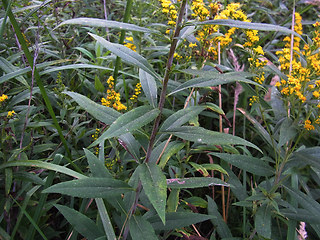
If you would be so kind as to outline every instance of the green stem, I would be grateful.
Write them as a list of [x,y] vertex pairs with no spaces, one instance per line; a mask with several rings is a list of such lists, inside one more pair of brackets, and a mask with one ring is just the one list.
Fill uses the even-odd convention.
[[72,157],[71,153],[67,144],[67,142],[63,135],[62,130],[58,122],[47,94],[42,81],[38,72],[35,66],[34,65],[34,59],[30,52],[22,34],[18,24],[12,12],[10,7],[8,5],[7,0],[2,0],[4,7],[8,9],[7,13],[16,35],[27,60],[32,70],[33,68],[34,70],[34,76],[37,84],[39,88],[44,101],[46,106],[53,121],[54,125],[58,132],[60,138],[64,146],[68,156],[70,160],[69,161],[72,166],[79,172],[81,172],[81,169],[71,161]]
[[182,20],[185,10],[187,0],[183,0],[181,4],[179,15],[177,21],[173,39],[171,45],[169,52],[169,54],[166,66],[165,76],[164,76],[162,89],[158,106],[160,113],[156,119],[154,123],[154,124],[150,138],[146,156],[145,162],[148,162],[151,154],[152,149],[155,139],[159,126],[161,118],[162,112],[164,106],[169,78],[170,75],[173,62],[173,59],[177,44],[179,37],[180,32],[182,28]]

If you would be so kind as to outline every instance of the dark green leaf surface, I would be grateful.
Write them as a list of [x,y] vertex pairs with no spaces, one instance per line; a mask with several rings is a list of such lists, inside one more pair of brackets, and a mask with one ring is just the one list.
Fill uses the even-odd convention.
[[217,132],[211,131],[200,127],[188,126],[182,126],[182,127],[170,129],[169,131],[164,132],[169,133],[186,140],[198,143],[214,145],[242,145],[252,147],[260,151],[261,151],[257,146],[239,137],[238,137],[228,134]]
[[219,153],[210,153],[210,155],[216,156],[239,168],[247,171],[260,176],[272,176],[274,173],[274,169],[262,160],[261,159],[249,156],[235,154]]
[[155,230],[171,230],[187,226],[201,222],[206,221],[206,220],[215,218],[215,216],[201,214],[189,212],[170,212],[166,214],[166,222],[164,225],[160,220],[158,216],[155,216],[148,219],[148,220],[152,225]]
[[157,237],[151,224],[140,216],[134,216],[130,219],[129,223],[130,229],[130,234],[133,240],[140,240],[144,239],[151,240],[158,240],[158,237]]
[[162,222],[164,223],[166,222],[165,217],[165,210],[167,194],[167,188],[166,177],[162,172],[159,166],[153,163],[145,163],[140,165],[139,166],[139,174],[142,185],[146,195],[157,212]]
[[79,212],[66,206],[55,204],[54,206],[58,209],[71,225],[82,235],[89,240],[94,240],[104,235],[103,233],[98,227],[91,219]]
[[139,69],[139,75],[141,86],[148,100],[150,105],[155,108],[157,107],[157,87],[156,82],[153,76],[148,73],[142,69]]
[[263,206],[259,207],[256,213],[255,218],[255,227],[257,231],[258,234],[266,238],[270,239],[271,237],[271,209],[266,206],[268,205],[261,205]]
[[133,190],[129,185],[122,181],[108,178],[95,178],[91,178],[81,179],[77,180],[69,181],[56,184],[42,191],[45,193],[58,193],[67,195],[75,197],[88,198],[107,198],[110,196],[119,195],[126,192]]
[[193,188],[206,187],[218,185],[219,186],[229,186],[228,184],[217,178],[207,177],[194,177],[192,178],[183,178],[167,179],[167,186],[170,188]]
[[91,146],[97,145],[98,144],[107,139],[114,137],[118,137],[124,134],[137,129],[149,123],[157,117],[160,111],[159,109],[155,109],[150,106],[145,105],[140,107],[135,108],[128,112],[120,116],[117,120],[112,123],[108,130],[103,133]]

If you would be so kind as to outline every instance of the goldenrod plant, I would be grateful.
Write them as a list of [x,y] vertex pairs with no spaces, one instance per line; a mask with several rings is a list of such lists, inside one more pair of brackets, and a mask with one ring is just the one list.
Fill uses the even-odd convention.
[[131,239],[135,240],[208,239],[320,239],[319,215],[320,155],[319,139],[320,121],[320,36],[319,9],[309,1],[231,1],[201,0],[91,1],[17,1],[1,0],[0,11],[0,161],[0,239]]

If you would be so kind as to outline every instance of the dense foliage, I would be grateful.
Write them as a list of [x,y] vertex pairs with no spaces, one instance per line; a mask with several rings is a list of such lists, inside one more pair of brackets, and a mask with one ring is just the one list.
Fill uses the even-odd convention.
[[247,0],[242,2],[205,0],[86,1],[18,1],[2,0],[0,11],[0,175],[0,239],[199,239],[320,239],[320,149],[319,145],[320,113],[320,44],[319,1],[263,1]]

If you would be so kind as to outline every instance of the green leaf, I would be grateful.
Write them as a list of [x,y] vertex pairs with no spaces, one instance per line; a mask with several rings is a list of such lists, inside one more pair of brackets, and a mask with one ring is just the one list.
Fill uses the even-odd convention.
[[25,161],[11,161],[0,165],[0,169],[11,167],[21,166],[42,168],[51,170],[59,172],[70,176],[76,178],[86,178],[88,177],[84,175],[74,171],[65,167],[54,164],[48,163],[42,161],[34,160],[29,160]]
[[262,160],[259,158],[243,155],[234,154],[220,153],[215,153],[211,152],[209,154],[220,158],[237,167],[241,169],[260,176],[272,176],[274,173],[274,169]]
[[75,19],[71,19],[61,22],[56,28],[60,27],[64,25],[77,25],[93,27],[97,27],[110,28],[128,31],[132,31],[150,33],[155,33],[159,32],[157,31],[142,27],[132,24],[115,21],[108,20],[95,18],[73,18]]
[[163,123],[159,130],[160,132],[167,131],[173,128],[179,127],[188,122],[189,120],[198,115],[198,114],[206,109],[206,107],[202,106],[192,106],[184,109],[182,109],[176,112],[167,118]]
[[261,153],[261,150],[255,145],[239,137],[228,134],[217,132],[211,131],[200,127],[188,126],[182,126],[182,127],[170,129],[169,131],[164,131],[167,133],[173,134],[174,135],[185,140],[192,141],[198,143],[213,145],[242,145],[252,147],[260,151]]
[[117,118],[106,131],[92,144],[91,143],[91,147],[98,144],[107,139],[109,139],[113,137],[117,137],[124,134],[137,129],[149,123],[157,117],[160,112],[160,110],[159,109],[155,109],[150,106],[144,105],[146,106],[141,106],[133,109]]
[[205,177],[208,177],[209,175],[208,171],[203,166],[193,162],[189,162],[190,165],[197,171],[202,175]]
[[248,120],[253,124],[255,129],[257,129],[257,131],[266,141],[269,145],[273,147],[272,140],[266,129],[253,117],[245,110],[241,108],[236,108],[244,115],[245,115]]
[[174,141],[175,142],[170,142],[167,147],[165,151],[161,157],[158,165],[160,166],[158,167],[164,168],[168,161],[172,156],[180,151],[185,145],[185,143]]
[[98,76],[96,74],[95,77],[95,89],[100,92],[103,92],[105,89]]
[[105,231],[105,235],[107,236],[107,239],[111,239],[116,240],[116,235],[115,235],[113,227],[108,213],[104,203],[103,199],[99,198],[97,198],[95,199],[99,214],[101,218],[102,223]]
[[230,185],[217,178],[207,177],[194,177],[192,178],[181,178],[167,179],[167,187],[176,189],[177,188],[193,188],[206,187],[218,185],[219,186],[228,186]]
[[166,222],[164,225],[160,220],[158,216],[154,216],[148,219],[148,220],[152,225],[155,230],[166,230],[164,231],[172,230],[178,228],[184,227],[211,219],[215,218],[215,216],[213,216],[201,214],[189,212],[170,212],[166,214]]
[[206,202],[203,198],[194,196],[186,199],[183,200],[189,204],[191,204],[196,207],[205,208],[207,208],[208,205],[207,200]]
[[295,127],[293,126],[293,122],[291,119],[287,118],[282,122],[280,129],[280,134],[279,138],[278,147],[280,147],[282,146],[291,140],[297,135],[297,131]]
[[167,204],[167,212],[176,212],[180,201],[179,197],[180,189],[171,189],[171,190],[168,197]]
[[130,49],[123,45],[112,43],[108,41],[103,38],[91,33],[87,33],[91,36],[101,44],[105,48],[124,60],[126,62],[138,67],[142,69],[151,75],[155,78],[161,80],[161,77],[154,71],[152,67],[146,59],[134,51]]
[[75,197],[88,198],[107,198],[110,196],[120,195],[121,194],[130,191],[134,191],[129,185],[122,181],[114,179],[106,178],[96,178],[92,177],[90,178],[82,179],[69,181],[56,184],[44,190],[43,189],[43,193],[58,193],[67,195]]
[[94,240],[104,235],[102,231],[98,227],[91,219],[79,212],[66,206],[55,204],[54,205],[61,213],[72,226],[82,235],[86,238],[90,240]]
[[[320,212],[320,204],[315,200],[309,196],[301,192],[302,191],[292,189],[286,186],[283,186],[288,192],[299,204],[300,205],[309,212],[311,216],[315,214],[312,213],[318,213]],[[316,222],[320,221],[320,217],[319,214],[317,215],[318,221]]]
[[123,147],[129,152],[136,161],[139,161],[140,159],[140,151],[141,145],[134,137],[131,133],[127,133],[120,136],[119,136],[118,140]]
[[229,175],[226,170],[219,165],[217,164],[201,164],[201,166],[207,170],[211,170],[218,171],[224,174]]
[[63,92],[73,98],[80,106],[98,120],[105,123],[109,125],[113,123],[113,122],[122,114],[111,108],[98,104],[94,102],[88,98],[80,94],[73,92],[72,92],[66,91],[68,92]]
[[86,149],[84,149],[85,154],[88,161],[89,167],[94,177],[103,178],[112,178],[112,176],[108,170],[105,166],[104,162],[100,161],[93,153]]
[[165,211],[167,192],[167,187],[166,178],[165,176],[158,165],[150,163],[145,163],[140,165],[139,166],[139,176],[145,193],[153,206],[157,212],[162,222],[164,223],[166,222],[165,217]]
[[156,82],[153,76],[148,73],[142,69],[140,67],[139,72],[139,76],[141,85],[144,92],[151,106],[153,106],[155,109],[157,106],[157,87]]
[[266,238],[270,239],[271,237],[271,211],[266,204],[265,204],[258,208],[258,209],[255,215],[255,227],[257,231],[258,234]]
[[134,216],[129,220],[130,234],[133,240],[140,240],[144,239],[151,240],[158,240],[158,237],[157,237],[151,224],[140,216]]
[[172,91],[169,95],[171,95],[188,88],[195,87],[209,87],[236,82],[243,82],[255,85],[261,87],[263,87],[261,85],[253,81],[243,77],[237,72],[238,73],[226,73],[222,74],[213,72],[208,76],[204,77],[200,77],[189,80],[186,82],[182,84]]
[[248,29],[264,31],[272,31],[283,32],[289,34],[293,34],[298,37],[302,39],[300,35],[296,33],[296,32],[284,27],[277,25],[262,23],[243,22],[243,21],[227,19],[218,19],[214,20],[210,20],[201,22],[197,22],[196,25],[220,25],[224,26],[240,28],[244,29]]
[[216,228],[218,233],[219,234],[221,238],[231,238],[232,236],[231,232],[218,210],[218,208],[214,200],[208,196],[207,195],[208,205],[208,214],[215,216],[215,218],[211,219],[211,221]]

